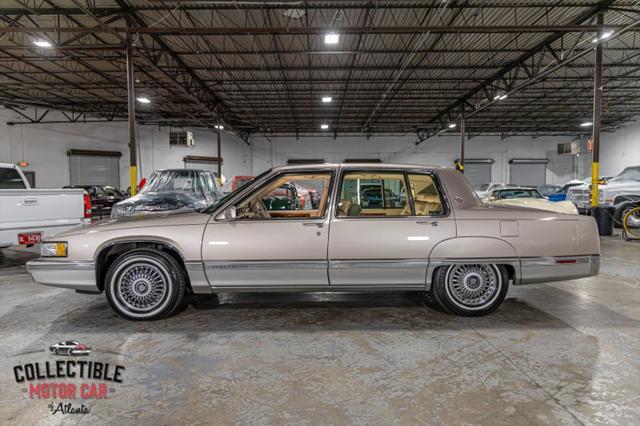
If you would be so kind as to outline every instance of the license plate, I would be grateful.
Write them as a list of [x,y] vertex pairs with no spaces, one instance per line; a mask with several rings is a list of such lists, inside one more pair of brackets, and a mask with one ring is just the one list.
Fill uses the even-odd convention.
[[41,242],[42,234],[38,232],[34,233],[28,233],[18,234],[18,243],[22,245],[27,245],[39,243]]

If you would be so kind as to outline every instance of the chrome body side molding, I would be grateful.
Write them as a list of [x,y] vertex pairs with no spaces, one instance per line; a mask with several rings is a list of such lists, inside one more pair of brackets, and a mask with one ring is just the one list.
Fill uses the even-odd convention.
[[93,261],[72,261],[50,260],[43,258],[38,259],[27,262],[27,271],[32,274],[34,281],[43,284],[57,287],[66,288],[93,293],[99,293],[96,277],[96,263]]
[[205,266],[207,270],[256,270],[299,269],[326,269],[328,266],[328,262],[324,260],[276,260],[261,260],[249,261],[244,260],[240,261],[208,261],[204,262]]
[[192,289],[195,294],[211,294],[212,292],[211,286],[206,276],[203,262],[199,261],[190,261],[188,262],[184,262],[186,271],[189,278],[189,281]]
[[519,284],[530,284],[569,280],[592,276],[598,274],[600,266],[600,255],[586,255],[584,256],[535,257],[533,258],[522,258],[521,261],[522,278]]

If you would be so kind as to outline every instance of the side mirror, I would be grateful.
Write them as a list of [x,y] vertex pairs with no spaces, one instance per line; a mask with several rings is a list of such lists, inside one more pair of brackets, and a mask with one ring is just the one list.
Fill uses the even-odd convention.
[[236,220],[237,216],[237,211],[235,206],[229,206],[219,215],[218,216],[218,220],[228,221],[232,221]]

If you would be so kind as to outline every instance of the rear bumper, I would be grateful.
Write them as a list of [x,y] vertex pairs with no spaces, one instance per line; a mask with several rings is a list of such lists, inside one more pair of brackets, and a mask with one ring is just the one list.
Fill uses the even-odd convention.
[[78,222],[47,226],[46,225],[42,226],[35,225],[22,227],[0,228],[0,247],[8,247],[18,245],[18,235],[24,233],[42,233],[42,240],[63,232],[91,223],[90,219],[79,219]]
[[597,275],[600,268],[600,255],[586,255],[584,256],[544,257],[528,258],[522,258],[520,262],[521,264],[521,277],[519,284],[529,284],[569,280]]
[[88,292],[99,292],[96,281],[96,266],[94,261],[70,261],[50,260],[45,258],[42,258],[27,262],[27,269],[37,283],[64,288],[73,289]]

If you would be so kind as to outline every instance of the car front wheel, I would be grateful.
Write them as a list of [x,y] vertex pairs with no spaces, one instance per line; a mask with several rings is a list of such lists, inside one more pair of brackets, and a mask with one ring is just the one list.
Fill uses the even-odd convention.
[[506,268],[502,266],[489,264],[457,264],[438,268],[435,272],[431,291],[434,299],[441,307],[450,312],[462,316],[482,316],[490,313],[499,307],[504,300],[508,291],[509,282]]
[[115,311],[124,318],[132,320],[152,320],[164,318],[172,314],[181,304],[185,293],[186,281],[182,266],[170,255],[159,250],[146,248],[133,250],[122,255],[114,261],[107,273],[105,281],[105,291],[108,302]]

